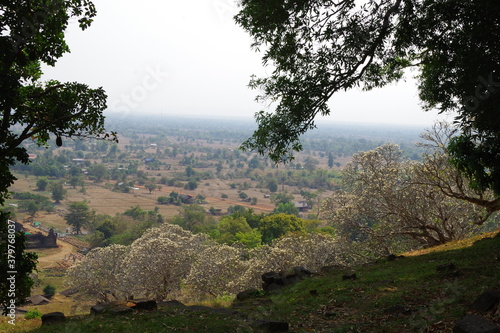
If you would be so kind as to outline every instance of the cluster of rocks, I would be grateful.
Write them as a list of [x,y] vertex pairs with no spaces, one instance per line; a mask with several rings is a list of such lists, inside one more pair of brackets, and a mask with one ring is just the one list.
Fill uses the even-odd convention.
[[483,315],[496,313],[497,318],[500,313],[500,291],[490,290],[482,293],[472,304],[472,310],[479,314],[469,314],[457,321],[453,330],[454,333],[500,333],[500,327],[496,325],[492,322],[486,319]]
[[261,288],[266,292],[271,292],[279,290],[284,287],[298,282],[307,277],[310,277],[313,273],[302,266],[298,266],[293,268],[292,272],[275,272],[273,271],[265,273],[262,276],[263,283]]

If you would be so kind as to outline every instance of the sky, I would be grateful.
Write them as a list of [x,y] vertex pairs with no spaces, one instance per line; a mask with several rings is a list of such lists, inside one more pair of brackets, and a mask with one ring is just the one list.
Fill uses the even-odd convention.
[[[103,86],[108,95],[108,112],[115,112],[124,117],[131,114],[179,115],[241,117],[251,118],[259,110],[273,111],[268,106],[254,101],[259,91],[249,89],[248,85],[251,75],[266,76],[271,70],[262,66],[260,54],[251,49],[251,38],[231,18],[239,11],[234,0],[201,0],[179,1],[151,0],[94,0],[98,13],[91,27],[82,32],[73,19],[66,33],[67,42],[72,52],[59,59],[55,67],[44,67],[45,79],[85,83],[94,88]],[[430,125],[438,118],[437,112],[424,112],[421,108],[414,79],[410,76],[406,82],[367,92],[354,90],[335,94],[329,104],[332,110],[331,115],[318,121],[341,122],[357,122],[423,125]]]

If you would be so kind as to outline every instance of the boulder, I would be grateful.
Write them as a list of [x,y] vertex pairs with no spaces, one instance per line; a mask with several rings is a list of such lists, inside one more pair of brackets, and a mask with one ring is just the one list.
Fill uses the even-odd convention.
[[109,303],[100,303],[95,305],[91,307],[90,312],[91,315],[109,314],[119,315],[126,314],[133,312],[133,309],[130,307],[121,302],[111,302]]
[[135,310],[156,310],[157,308],[157,302],[154,300],[141,299],[137,300],[131,300],[129,301],[133,304],[132,308]]
[[236,299],[239,301],[243,301],[247,299],[253,298],[259,295],[259,291],[255,288],[251,288],[241,292],[236,295]]
[[288,332],[289,328],[289,324],[286,322],[273,321],[261,320],[257,320],[251,323],[252,327],[269,332]]
[[357,279],[357,275],[354,273],[350,275],[343,275],[342,278],[343,281],[348,280],[355,280]]
[[172,300],[170,301],[165,301],[161,302],[158,304],[159,306],[170,307],[186,307],[183,303],[177,300]]
[[491,310],[492,310],[499,305],[500,301],[500,291],[496,291],[491,290],[483,292],[480,296],[479,295],[473,303],[472,306],[474,309],[480,312],[487,312]]
[[44,314],[41,319],[42,321],[42,326],[47,325],[51,325],[63,322],[65,322],[66,319],[64,313],[60,312],[53,312],[45,314]]
[[293,272],[298,276],[302,278],[309,277],[312,275],[312,272],[308,270],[302,266],[297,266],[293,268]]
[[480,316],[476,315],[468,315],[457,321],[453,329],[453,333],[500,333],[500,328],[489,321]]

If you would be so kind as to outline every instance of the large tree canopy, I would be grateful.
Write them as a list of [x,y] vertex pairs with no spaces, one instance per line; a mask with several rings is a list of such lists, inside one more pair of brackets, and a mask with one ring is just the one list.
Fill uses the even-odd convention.
[[330,111],[327,102],[334,93],[356,87],[367,89],[383,86],[402,78],[407,68],[418,69],[419,94],[425,109],[437,109],[441,112],[454,111],[458,113],[457,122],[463,132],[451,145],[452,158],[458,167],[469,174],[478,188],[491,188],[500,194],[500,118],[497,111],[500,104],[500,58],[500,2],[492,0],[369,0],[362,2],[351,0],[327,0],[323,1],[305,0],[241,0],[241,10],[235,19],[253,38],[252,48],[264,50],[263,63],[273,67],[273,73],[267,78],[251,78],[250,87],[259,89],[263,92],[257,99],[277,104],[274,113],[262,111],[255,114],[259,127],[250,139],[244,142],[243,147],[268,154],[276,162],[288,160],[294,150],[301,150],[299,136],[315,126],[314,119],[317,114],[328,115]]
[[[47,82],[40,82],[42,64],[53,66],[60,57],[69,50],[64,38],[64,32],[71,17],[77,18],[81,28],[86,29],[91,23],[97,11],[90,0],[41,0],[37,1],[15,0],[0,0],[0,207],[8,196],[8,189],[15,179],[14,175],[10,172],[10,167],[17,162],[29,163],[27,150],[22,144],[27,140],[32,140],[40,146],[46,145],[51,135],[56,136],[56,143],[61,146],[63,137],[75,137],[88,136],[100,138],[116,139],[116,133],[105,133],[103,112],[106,107],[106,94],[102,88],[92,89],[86,85],[74,82],[64,83],[52,80]],[[24,237],[20,232],[12,233],[12,222],[8,222],[8,214],[0,213],[0,245],[1,251],[0,269],[1,275],[0,304],[4,306],[3,313],[12,312],[13,308],[8,306],[19,305],[30,293],[32,281],[28,274],[35,268],[36,255],[24,253]],[[4,286],[15,272],[15,293]],[[16,260],[7,261],[10,250],[15,252]]]
[[115,139],[115,133],[105,133],[103,112],[106,107],[106,94],[102,88],[92,89],[86,85],[74,82],[62,83],[56,81],[40,82],[41,73],[41,64],[55,65],[57,59],[70,50],[63,37],[70,17],[76,17],[82,29],[87,29],[96,13],[94,5],[89,0],[54,0],[40,1],[0,0],[0,182],[0,204],[3,203],[8,188],[14,179],[8,168],[17,161],[28,163],[28,154],[21,144],[28,139],[32,139],[39,145],[45,145],[52,134],[58,137],[58,144],[61,144],[61,137],[88,136]]

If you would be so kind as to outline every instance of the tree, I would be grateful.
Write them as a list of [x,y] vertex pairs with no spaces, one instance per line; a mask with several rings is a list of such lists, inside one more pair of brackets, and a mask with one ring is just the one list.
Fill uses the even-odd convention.
[[64,189],[63,184],[60,180],[59,182],[54,182],[50,185],[52,193],[52,198],[55,202],[56,204],[60,203],[61,200],[63,200],[66,194],[66,190]]
[[80,261],[69,268],[66,275],[69,286],[77,288],[84,293],[94,297],[99,301],[104,302],[110,302],[112,296],[116,299],[122,299],[129,295],[128,291],[123,284],[123,278],[126,266],[122,265],[127,254],[130,250],[130,246],[116,245],[111,245],[107,247],[93,249]]
[[151,297],[157,300],[162,300],[171,294],[179,291],[183,281],[189,273],[192,264],[203,250],[209,244],[206,235],[202,234],[196,235],[175,225],[166,223],[157,228],[150,228],[138,239],[132,243],[130,250],[124,260],[126,271],[123,280],[129,294],[138,297]]
[[[44,2],[10,2],[2,5],[3,16],[0,20],[0,45],[0,86],[0,172],[2,176],[0,181],[1,205],[7,193],[7,189],[15,178],[8,169],[17,161],[29,163],[27,151],[20,143],[31,138],[39,145],[46,145],[51,134],[57,137],[56,144],[62,144],[62,137],[70,137],[87,136],[116,139],[116,133],[105,133],[103,112],[106,108],[106,95],[102,88],[90,89],[87,85],[76,83],[63,83],[53,80],[44,83],[40,82],[41,74],[41,64],[54,66],[58,58],[70,51],[64,39],[64,31],[71,17],[77,18],[82,29],[87,29],[96,13],[94,6],[90,1],[57,1],[53,0]],[[20,131],[14,131],[12,126],[22,126]]]
[[[71,18],[76,18],[82,30],[86,29],[91,23],[96,11],[92,2],[88,0],[75,1],[71,0],[51,0],[47,1],[2,1],[0,23],[0,204],[4,205],[5,200],[8,196],[8,187],[16,180],[9,168],[18,161],[25,164],[29,163],[28,153],[21,143],[32,138],[39,146],[47,145],[50,135],[56,136],[56,145],[62,145],[62,137],[70,137],[87,136],[116,139],[116,133],[105,133],[103,112],[106,108],[106,94],[102,88],[92,89],[86,85],[74,82],[64,83],[53,80],[44,83],[40,81],[42,64],[54,66],[58,58],[70,51],[64,39],[64,32]],[[24,254],[23,237],[16,237],[16,290],[16,303],[28,295],[25,291],[31,280],[28,275],[35,266],[35,255]],[[1,303],[5,305],[9,298],[2,286]],[[6,230],[8,217],[0,219],[0,230]],[[5,245],[6,240],[2,238],[1,245]],[[1,256],[5,256],[8,251],[2,251]],[[2,275],[2,282],[8,277]],[[2,267],[1,272],[8,272]]]
[[298,136],[315,127],[315,115],[327,115],[331,112],[327,103],[335,93],[359,86],[366,90],[387,85],[402,79],[407,68],[417,69],[419,96],[426,110],[435,108],[442,112],[454,111],[458,113],[456,121],[462,132],[450,143],[451,161],[472,180],[472,184],[481,190],[492,189],[500,196],[500,119],[497,114],[500,103],[500,40],[497,35],[500,22],[500,4],[497,0],[467,1],[446,0],[440,1],[414,0],[372,0],[360,3],[353,0],[331,1],[278,1],[243,0],[235,21],[253,37],[252,48],[264,51],[263,64],[273,66],[272,74],[266,78],[253,77],[249,86],[263,92],[257,99],[278,102],[274,113],[258,112],[255,116],[259,127],[250,138],[243,143],[243,148],[269,154],[274,162],[286,161],[293,157],[292,150],[302,150]]
[[328,167],[331,169],[334,165],[335,159],[332,153],[330,152],[329,151],[328,158]]
[[45,191],[47,187],[48,183],[48,181],[46,177],[39,177],[36,184],[38,192],[39,191]]
[[221,243],[225,243],[231,245],[239,239],[236,236],[237,233],[248,233],[252,231],[252,230],[246,221],[244,217],[240,216],[236,217],[230,216],[225,216],[219,221],[218,228],[220,234],[217,240]]
[[262,235],[262,241],[267,244],[271,243],[273,240],[285,235],[290,232],[305,232],[303,221],[299,218],[294,215],[279,213],[281,214],[276,214],[265,217],[260,220],[258,229]]
[[88,227],[91,223],[93,218],[93,214],[90,209],[88,205],[85,201],[80,202],[73,202],[68,205],[68,212],[65,216],[66,223],[74,228],[76,232],[76,234],[80,234],[83,227]]
[[108,168],[103,164],[93,164],[89,169],[89,175],[93,176],[95,180],[95,182],[102,182],[103,179],[107,179],[109,176]]
[[276,180],[274,179],[270,179],[268,182],[267,189],[268,187],[269,191],[273,193],[277,191],[278,189],[278,184]]
[[205,209],[201,206],[197,204],[190,205],[184,206],[180,209],[180,214],[175,216],[171,219],[171,223],[178,225],[184,229],[196,233],[203,232],[208,230],[215,226],[215,221],[212,216],[207,215]]
[[147,188],[148,189],[150,194],[157,188],[157,185],[155,183],[149,182],[144,185],[146,189]]
[[[467,237],[479,229],[473,223],[482,224],[489,215],[485,209],[470,202],[444,194],[444,188],[426,183],[425,179],[444,176],[449,184],[457,179],[451,165],[438,165],[442,168],[437,175],[433,171],[437,166],[430,160],[416,162],[403,158],[402,152],[396,144],[386,144],[371,151],[356,153],[342,172],[343,190],[335,192],[333,196],[324,201],[322,211],[339,233],[358,255],[371,257],[396,253],[421,246],[432,246]],[[457,186],[467,186],[463,183]]]

